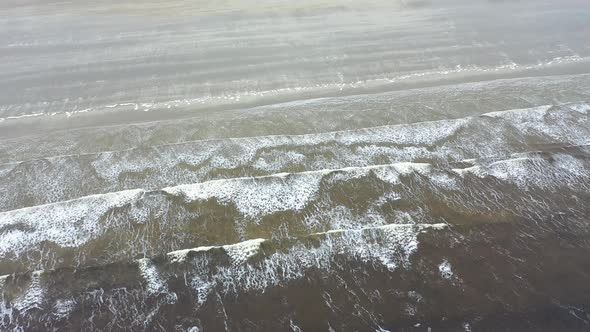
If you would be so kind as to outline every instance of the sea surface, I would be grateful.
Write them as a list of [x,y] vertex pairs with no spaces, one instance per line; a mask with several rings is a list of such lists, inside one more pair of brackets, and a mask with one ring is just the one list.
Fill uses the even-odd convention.
[[7,0],[0,1],[0,331],[425,331],[590,331],[590,3],[586,0],[234,0],[230,1],[184,0],[97,1]]

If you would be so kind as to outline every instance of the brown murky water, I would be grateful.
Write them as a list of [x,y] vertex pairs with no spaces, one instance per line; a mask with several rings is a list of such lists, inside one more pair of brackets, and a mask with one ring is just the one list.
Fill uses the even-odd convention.
[[136,3],[105,1],[67,3],[31,0],[0,3],[0,331],[590,331],[590,51],[590,5],[585,1],[463,1],[256,1],[143,1]]

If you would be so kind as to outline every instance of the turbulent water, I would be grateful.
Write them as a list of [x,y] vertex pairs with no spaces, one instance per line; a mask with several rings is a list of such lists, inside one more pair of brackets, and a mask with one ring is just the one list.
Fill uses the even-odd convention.
[[4,0],[0,6],[0,331],[586,331],[590,326],[590,3],[580,0],[448,0],[340,1],[336,0],[272,1],[76,1]]

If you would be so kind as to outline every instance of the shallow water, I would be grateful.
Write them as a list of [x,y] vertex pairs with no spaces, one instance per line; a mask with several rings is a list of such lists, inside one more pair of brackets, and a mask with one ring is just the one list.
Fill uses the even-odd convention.
[[107,0],[68,3],[34,0],[1,2],[0,8],[0,330],[13,331],[449,331],[584,331],[590,329],[590,37],[590,6],[586,1],[382,0],[362,1],[307,0],[302,2],[237,0],[227,3],[176,0],[123,3]]

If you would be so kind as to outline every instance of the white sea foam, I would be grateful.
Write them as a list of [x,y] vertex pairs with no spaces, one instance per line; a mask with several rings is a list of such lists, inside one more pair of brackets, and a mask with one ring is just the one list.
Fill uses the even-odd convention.
[[189,254],[192,252],[204,252],[213,249],[224,249],[234,264],[243,264],[251,257],[257,254],[260,249],[261,244],[265,242],[265,239],[253,239],[235,244],[219,246],[207,246],[188,249],[181,250],[168,253],[167,255],[170,261],[174,263],[184,262]]
[[320,182],[323,176],[322,172],[309,173],[304,176],[277,175],[268,177],[237,180],[221,180],[162,189],[167,192],[174,195],[181,195],[189,201],[206,200],[210,198],[215,198],[222,203],[233,203],[243,215],[253,218],[280,211],[296,211],[301,209],[317,194]]
[[15,317],[14,306],[8,306],[6,302],[3,298],[4,298],[4,290],[3,288],[5,284],[7,276],[0,276],[0,327],[6,327],[11,325]]
[[[295,149],[325,144],[335,144],[347,148],[338,152],[338,158],[343,160],[350,159],[351,163],[356,158],[361,163],[366,157],[352,151],[348,146],[359,144],[369,146],[377,144],[422,145],[430,146],[451,135],[467,123],[466,119],[427,122],[411,125],[385,126],[355,130],[303,135],[285,136],[272,136],[219,140],[199,141],[156,147],[148,154],[143,153],[138,157],[130,151],[99,154],[92,164],[99,175],[112,183],[116,183],[120,175],[126,172],[140,172],[156,168],[161,173],[168,174],[180,164],[204,167],[200,172],[202,176],[212,169],[231,169],[249,165],[266,172],[277,171],[293,163],[304,163],[308,158],[305,154],[299,153]],[[314,168],[325,168],[331,165],[327,163]],[[263,152],[267,149],[276,149],[269,152]],[[199,174],[195,174],[192,178],[199,178]],[[159,161],[154,164],[154,159]]]
[[100,235],[107,226],[108,221],[102,224],[99,222],[110,209],[123,206],[139,198],[142,193],[141,189],[91,196],[70,201],[50,204],[0,213],[0,227],[6,229],[2,234],[2,241],[0,241],[0,257],[6,257],[12,254],[16,255],[33,247],[38,247],[43,241],[49,241],[64,247],[77,247]]
[[0,177],[2,177],[10,173],[19,163],[8,163],[0,165]]
[[18,297],[14,300],[13,305],[17,309],[21,312],[25,312],[31,309],[36,308],[42,308],[42,307],[46,292],[46,289],[42,285],[41,279],[42,271],[36,271],[31,274],[31,278],[30,283],[27,289]]
[[52,312],[56,317],[58,320],[67,319],[74,310],[75,309],[77,304],[75,300],[72,298],[68,299],[58,299],[55,304],[53,309]]
[[303,208],[316,197],[319,191],[321,182],[325,179],[331,182],[344,182],[352,179],[366,176],[370,173],[374,173],[381,180],[395,184],[399,183],[399,176],[417,173],[428,176],[432,171],[432,166],[428,164],[412,163],[398,163],[398,164],[361,167],[353,167],[338,169],[314,171],[290,174],[283,173],[253,178],[239,178],[223,180],[214,180],[201,183],[166,188],[162,190],[173,195],[181,196],[188,201],[205,201],[211,198],[216,198],[219,202],[226,204],[233,203],[243,215],[251,218],[255,218],[281,211],[297,211]]
[[[208,259],[202,256],[187,257],[188,252],[202,252],[217,248],[224,248],[232,258],[232,266],[217,266],[215,274],[209,275],[205,270],[195,269],[192,283],[194,291],[202,297],[207,295],[213,287],[221,286],[223,292],[231,292],[249,290],[263,290],[281,283],[301,278],[305,275],[306,271],[312,268],[328,271],[332,268],[333,260],[336,256],[343,255],[349,259],[361,261],[363,263],[382,267],[392,271],[402,266],[408,266],[410,257],[418,248],[418,235],[428,230],[440,230],[447,228],[445,224],[422,224],[418,225],[390,225],[348,230],[336,230],[309,235],[320,238],[320,246],[311,246],[301,243],[295,244],[287,250],[280,250],[265,256],[253,263],[249,263],[244,257],[249,257],[258,252],[262,239],[252,240],[232,245],[216,247],[202,247],[174,252],[168,254],[170,263],[191,262],[197,266],[201,266],[201,260]],[[205,264],[216,264],[207,260]],[[232,252],[239,253],[236,258]]]
[[587,115],[590,113],[590,104],[584,103],[571,103],[564,105],[566,107],[577,112]]
[[152,264],[151,260],[145,258],[137,261],[138,262],[139,270],[143,278],[146,283],[146,289],[148,294],[152,295],[157,294],[169,292],[166,281],[162,279],[158,272],[156,267]]
[[590,169],[584,162],[569,155],[557,153],[552,155],[552,160],[548,160],[542,157],[528,156],[521,157],[494,162],[488,165],[478,165],[463,169],[454,169],[453,171],[462,176],[470,174],[480,177],[492,176],[505,182],[515,184],[524,189],[534,186],[547,189],[554,188],[568,184],[586,185],[590,177]]
[[378,227],[370,229],[345,231],[315,235],[323,237],[319,246],[311,247],[301,245],[296,245],[289,250],[276,252],[265,258],[255,266],[243,266],[224,269],[220,270],[220,275],[215,277],[224,287],[228,291],[240,289],[256,289],[263,290],[274,285],[304,277],[306,271],[313,268],[328,271],[332,268],[333,260],[337,254],[372,265],[381,266],[389,270],[408,265],[410,256],[416,251],[418,245],[417,235],[431,226],[424,227],[413,225],[396,227]]
[[502,111],[490,112],[480,115],[484,116],[496,118],[501,118],[511,120],[517,123],[522,123],[528,121],[534,123],[540,121],[545,114],[552,108],[552,105],[543,105],[538,107],[519,109],[515,109]]
[[[418,235],[428,230],[444,230],[447,224],[419,224],[417,225],[389,225],[346,230],[335,230],[309,235],[320,239],[319,246],[310,246],[301,242],[296,243],[287,249],[273,252],[254,262],[249,262],[248,259],[260,252],[260,246],[268,240],[255,239],[229,245],[200,247],[167,253],[168,263],[143,258],[137,261],[139,270],[146,284],[147,294],[153,296],[161,294],[172,295],[167,297],[176,298],[173,293],[169,293],[166,280],[158,271],[158,264],[167,264],[188,263],[194,265],[184,277],[191,279],[189,284],[197,296],[198,304],[203,304],[214,287],[225,293],[250,290],[263,291],[268,288],[288,281],[302,278],[309,269],[316,268],[326,272],[331,270],[334,258],[342,255],[352,260],[357,260],[369,265],[380,266],[392,271],[402,266],[408,267],[410,257],[418,248]],[[231,259],[231,266],[217,266],[212,270],[201,267],[211,264],[216,265],[217,261],[211,261],[209,256],[189,256],[190,252],[206,252],[215,249],[223,249]],[[34,281],[19,301],[24,306],[31,307],[42,300],[44,292],[39,286],[38,281]],[[64,303],[64,308],[69,308],[68,303]],[[64,309],[64,316],[70,313]],[[210,271],[216,271],[211,276]]]
[[443,261],[438,267],[438,268],[440,275],[443,279],[450,280],[453,278],[454,274],[452,270],[452,266],[451,265],[447,260],[443,260]]

